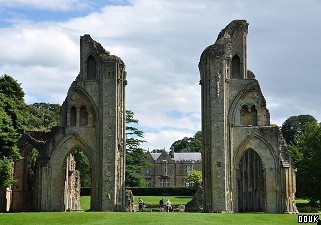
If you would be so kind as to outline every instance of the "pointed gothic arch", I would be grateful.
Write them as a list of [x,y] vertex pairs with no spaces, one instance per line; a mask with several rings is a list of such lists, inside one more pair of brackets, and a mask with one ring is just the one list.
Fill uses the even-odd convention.
[[[237,191],[235,196],[233,197],[233,201],[235,204],[235,211],[257,211],[261,210],[265,212],[273,212],[273,208],[277,203],[278,200],[275,194],[276,186],[278,177],[277,172],[277,166],[278,168],[277,160],[278,158],[276,154],[277,150],[273,148],[269,142],[261,136],[257,134],[251,135],[238,146],[234,151],[232,176],[234,181],[233,184],[233,189]],[[243,159],[242,158],[243,156],[248,157],[254,156],[253,157],[256,161],[260,159],[262,167],[263,173],[263,188],[259,189],[260,193],[264,196],[260,198],[260,205],[264,207],[259,207],[258,202],[249,204],[241,202],[240,195],[243,193],[238,193],[240,181],[242,184],[242,179],[240,179],[240,163]],[[249,201],[250,194],[243,198],[247,201]],[[255,151],[255,155],[253,152],[248,155],[249,149]],[[249,182],[253,184],[254,183],[254,179],[248,179]],[[255,168],[260,168],[259,163]],[[255,166],[248,163],[247,166]],[[244,189],[244,190],[246,194],[246,190]]]
[[244,153],[239,162],[236,175],[237,182],[238,204],[238,212],[265,212],[265,181],[266,183],[265,175],[265,171],[263,163],[260,157],[257,152],[252,149],[247,149]]
[[[66,166],[67,158],[72,151],[76,148],[81,148],[88,158],[91,166],[95,165],[95,158],[93,157],[96,153],[96,149],[92,146],[88,145],[88,141],[83,140],[80,136],[76,134],[72,134],[65,137],[59,142],[56,148],[52,153],[49,163],[51,168],[49,175],[46,179],[49,184],[50,192],[48,197],[49,203],[49,211],[66,211],[65,193],[66,171]],[[92,167],[92,183],[95,184],[97,183],[97,179],[98,171]],[[96,194],[95,192],[96,188],[94,187],[92,192],[92,196]]]

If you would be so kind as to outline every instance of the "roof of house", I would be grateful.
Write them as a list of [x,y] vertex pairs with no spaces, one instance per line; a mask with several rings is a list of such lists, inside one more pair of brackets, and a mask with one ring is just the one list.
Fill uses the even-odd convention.
[[201,158],[201,153],[199,152],[190,152],[186,153],[174,153],[174,159],[172,160],[177,161],[199,161],[203,160]]
[[[201,157],[201,153],[199,152],[189,152],[185,153],[185,152],[183,153],[174,153],[174,158],[171,158],[175,161],[202,161]],[[161,153],[150,153],[152,157],[155,161],[160,157]],[[167,151],[166,153],[168,154]]]
[[153,159],[153,160],[157,160],[158,158],[161,154],[162,153],[150,153]]

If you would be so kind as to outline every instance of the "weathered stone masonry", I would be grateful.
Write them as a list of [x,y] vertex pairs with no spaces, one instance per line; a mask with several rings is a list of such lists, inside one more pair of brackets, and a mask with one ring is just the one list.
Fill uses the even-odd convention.
[[271,126],[269,112],[266,107],[266,102],[259,85],[253,73],[247,69],[247,61],[246,40],[249,26],[245,20],[234,20],[226,28],[221,31],[215,43],[204,50],[200,58],[199,67],[201,79],[202,109],[203,152],[202,156],[203,168],[203,184],[204,194],[203,211],[208,212],[227,212],[262,211],[271,213],[288,212],[297,212],[295,204],[295,173],[279,130],[278,126]]
[[[66,98],[62,106],[60,125],[47,134],[34,132],[27,132],[20,142],[22,155],[34,148],[40,152],[37,163],[36,179],[33,203],[29,210],[46,211],[80,210],[77,204],[66,204],[67,193],[65,185],[66,177],[66,166],[67,158],[74,149],[79,148],[84,151],[90,161],[92,176],[91,201],[91,210],[100,211],[125,211],[125,150],[126,146],[125,133],[125,96],[126,76],[125,65],[119,57],[111,55],[100,44],[96,42],[88,35],[80,37],[80,73],[70,87]],[[25,175],[25,162],[17,162],[17,171],[22,171],[17,176],[19,188],[14,188],[13,197],[14,201],[12,210],[24,211],[27,204],[25,200],[26,193],[24,188],[26,180]]]

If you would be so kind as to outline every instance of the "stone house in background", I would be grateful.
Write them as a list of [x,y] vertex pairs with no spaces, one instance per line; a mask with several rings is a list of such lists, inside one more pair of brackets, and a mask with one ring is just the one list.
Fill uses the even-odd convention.
[[181,186],[189,186],[191,185],[187,180],[187,174],[193,170],[197,170],[201,171],[202,167],[201,152],[193,152],[175,153],[174,151],[166,152],[165,149],[160,153],[156,153],[148,152],[148,163],[152,164],[152,167],[141,169],[141,175],[143,176],[149,187],[158,187]]

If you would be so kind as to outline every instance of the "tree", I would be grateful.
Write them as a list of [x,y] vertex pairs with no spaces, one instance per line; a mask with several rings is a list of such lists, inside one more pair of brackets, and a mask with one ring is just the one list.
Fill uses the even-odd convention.
[[58,125],[60,117],[61,105],[57,104],[53,104],[41,102],[42,103],[35,103],[27,106],[28,118],[28,130],[41,131],[50,131],[51,128]]
[[140,174],[140,170],[149,166],[150,165],[146,162],[147,154],[145,150],[139,146],[146,141],[143,138],[143,132],[138,129],[135,125],[137,125],[139,121],[134,118],[134,114],[131,110],[126,110],[126,178],[125,185],[131,187],[139,187],[146,186],[146,183]]
[[[59,104],[51,104],[42,102],[38,103],[31,104],[26,106],[25,110],[27,115],[26,114],[27,125],[26,130],[33,131],[42,131],[46,132],[50,131],[52,127],[57,126],[59,122],[59,118],[61,107]],[[35,180],[36,164],[37,159],[38,155],[38,151],[34,148],[30,153],[28,157],[28,172],[27,181],[29,190],[33,189]],[[82,175],[81,183],[83,184],[84,180]]]
[[1,159],[0,160],[0,187],[7,187],[11,185],[13,183],[11,171],[12,171],[12,168],[11,163],[13,162],[5,157]]
[[88,158],[83,151],[79,148],[76,148],[72,153],[76,162],[76,171],[77,169],[80,173],[80,177],[81,187],[91,187],[91,172],[89,160]]
[[319,201],[321,204],[321,166],[320,162],[321,148],[321,125],[316,122],[307,122],[303,127],[300,134],[294,138],[294,142],[293,140],[288,147],[292,157],[294,164],[297,168],[297,196],[307,199],[309,199],[310,203],[314,205]]
[[202,172],[197,170],[192,170],[188,175],[187,177],[187,181],[193,184],[193,186],[196,186],[198,182],[202,181]]
[[24,93],[19,83],[11,77],[5,74],[4,76],[0,77],[0,102],[2,102],[1,106],[5,112],[10,118],[13,126],[16,131],[17,131],[19,135],[23,134],[26,127],[27,121],[26,119],[27,115],[25,111],[26,104],[24,102]]
[[289,143],[294,140],[295,137],[301,133],[304,126],[307,122],[311,122],[310,123],[318,121],[312,116],[310,115],[300,115],[298,116],[292,116],[287,119],[282,125],[281,130],[281,132],[287,144],[291,144]]
[[199,131],[192,137],[184,137],[183,139],[175,141],[171,146],[171,147],[169,148],[174,149],[175,152],[201,152],[202,148],[202,133],[203,132]]
[[11,165],[13,161],[20,159],[20,154],[17,146],[17,142],[23,133],[26,126],[26,120],[25,105],[23,97],[24,97],[24,93],[18,82],[8,75],[0,76],[0,176],[0,186],[5,187],[9,186],[13,181],[11,175]]

